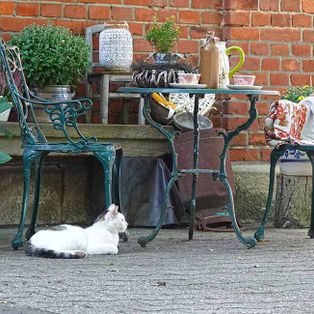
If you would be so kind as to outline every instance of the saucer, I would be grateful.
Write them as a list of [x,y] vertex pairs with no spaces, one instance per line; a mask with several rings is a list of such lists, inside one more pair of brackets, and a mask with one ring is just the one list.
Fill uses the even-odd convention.
[[192,89],[196,89],[205,88],[207,87],[207,84],[186,84],[174,83],[170,83],[168,84],[172,87],[179,88],[184,88],[188,89],[188,88]]
[[228,85],[226,86],[230,89],[239,90],[259,90],[263,88],[263,86],[246,85]]

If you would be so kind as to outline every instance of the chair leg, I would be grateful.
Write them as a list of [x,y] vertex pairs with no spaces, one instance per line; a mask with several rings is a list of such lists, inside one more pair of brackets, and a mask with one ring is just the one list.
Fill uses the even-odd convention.
[[311,220],[310,227],[308,231],[308,235],[310,238],[314,238],[314,152],[310,151],[306,153],[311,163],[312,169],[312,190],[311,207]]
[[35,189],[34,202],[32,212],[31,222],[29,227],[26,233],[26,239],[29,240],[35,233],[35,226],[37,218],[38,209],[40,192],[41,183],[42,169],[42,163],[44,158],[47,154],[47,152],[43,152],[36,158],[35,163]]
[[99,160],[102,166],[104,174],[104,189],[105,199],[104,210],[106,210],[112,203],[112,177],[113,167],[115,160],[116,151],[114,146],[108,146],[108,150],[106,151],[98,152],[94,152],[95,157]]
[[284,153],[285,149],[275,149],[271,152],[270,161],[270,175],[269,188],[266,206],[262,221],[260,226],[257,230],[254,235],[255,239],[259,241],[264,239],[265,227],[267,222],[269,218],[272,202],[273,193],[274,189],[275,173],[276,165],[278,160]]
[[20,222],[17,233],[15,237],[12,241],[12,245],[13,249],[17,249],[23,245],[23,234],[25,223],[26,216],[27,212],[28,202],[29,197],[30,179],[32,165],[34,161],[38,155],[38,152],[30,150],[25,150],[23,155],[24,177],[24,183],[23,200],[21,214]]

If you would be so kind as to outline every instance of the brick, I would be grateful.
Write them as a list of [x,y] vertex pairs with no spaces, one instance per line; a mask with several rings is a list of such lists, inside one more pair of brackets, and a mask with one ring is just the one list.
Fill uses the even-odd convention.
[[205,11],[207,12],[202,12],[202,14],[201,18],[202,24],[221,24],[222,18],[222,14],[218,12],[209,12]]
[[199,42],[197,41],[188,40],[184,40],[180,39],[177,44],[177,49],[182,53],[197,53],[199,48]]
[[129,8],[121,7],[112,7],[111,15],[112,19],[117,20],[125,20],[130,21],[128,20],[133,20],[133,9]]
[[35,24],[42,25],[47,23],[48,22],[44,19],[34,18],[30,18],[26,19],[17,17],[1,17],[0,22],[0,28],[3,32],[7,31],[12,32],[16,32],[20,31],[30,24]]
[[310,28],[312,24],[312,17],[308,15],[301,14],[297,14],[292,16],[292,26],[295,27],[306,27]]
[[40,12],[41,16],[52,17],[60,17],[62,14],[62,6],[57,4],[44,4],[44,3],[40,5]]
[[265,144],[265,137],[264,132],[256,132],[252,133],[249,133],[249,145],[253,145],[262,146],[260,145],[264,146]]
[[293,41],[300,41],[301,36],[301,32],[299,30],[287,29],[262,29],[260,38],[261,40],[280,41],[288,42]]
[[278,14],[272,14],[271,17],[271,25],[276,26],[287,27],[291,26],[291,16],[289,14],[285,14],[282,13]]
[[184,24],[199,24],[200,22],[200,13],[196,11],[180,11],[179,14],[179,21]]
[[109,20],[110,18],[110,7],[106,6],[90,6],[89,9],[89,17],[90,19],[101,20]]
[[259,2],[259,4],[260,10],[265,11],[278,11],[279,9],[279,1],[277,0],[263,0]]
[[149,42],[144,39],[140,38],[135,38],[134,41],[134,51],[137,52],[152,52],[153,48],[152,47],[149,43]]
[[[185,40],[188,36],[189,32],[189,28],[190,27],[186,26],[179,25],[179,38],[184,38]],[[205,33],[204,36],[205,38]]]
[[289,46],[285,44],[272,44],[271,47],[271,55],[276,56],[288,56],[289,54]]
[[314,72],[314,60],[303,60],[303,71],[306,72]]
[[230,157],[231,161],[255,161],[259,160],[259,150],[257,149],[231,149],[230,152]]
[[267,13],[252,12],[252,26],[268,26],[270,24],[271,18],[271,14]]
[[2,4],[1,2],[0,9],[0,15],[13,15],[14,9],[14,2],[3,2]]
[[224,22],[226,26],[230,25],[239,26],[248,26],[250,21],[250,16],[248,12],[239,12],[229,11],[231,12],[226,12],[224,18]]
[[190,38],[192,39],[196,39],[205,38],[206,34],[206,33],[208,30],[208,28],[207,27],[195,26],[191,26],[190,31]]
[[231,9],[248,10],[257,10],[258,6],[258,0],[225,0],[225,9]]
[[295,44],[292,47],[292,51],[293,55],[298,56],[305,56],[310,57],[311,55],[311,49],[312,49],[311,45]]
[[257,55],[264,55],[264,56],[269,54],[269,47],[267,43],[257,43],[253,42],[252,44],[251,42],[251,48],[250,50],[252,54]]
[[230,144],[231,147],[240,146],[247,146],[248,144],[248,134],[246,133],[240,133],[240,134],[233,138]]
[[132,35],[135,36],[133,35],[143,36],[143,23],[129,23],[129,29]]
[[69,29],[75,34],[84,34],[86,28],[88,24],[86,21],[82,20],[68,20],[58,19],[54,21],[54,25],[64,27]]
[[16,10],[16,14],[19,16],[32,16],[34,17],[39,15],[39,5],[34,3],[17,3]]
[[303,0],[302,3],[302,8],[305,13],[308,13],[313,14],[314,12],[314,5],[313,0]]
[[312,30],[304,30],[303,33],[303,41],[309,42],[313,43],[311,42],[314,42],[314,31]]
[[311,75],[299,74],[291,74],[290,78],[292,86],[293,85],[299,86],[306,85],[311,85]]
[[281,10],[284,11],[293,11],[300,12],[300,0],[283,0],[285,1],[281,1]]
[[255,83],[253,84],[258,85],[265,86],[269,85],[269,76],[268,72],[262,72],[260,71],[256,73]]
[[[241,47],[246,54],[249,54],[249,42],[245,41],[247,42],[241,41],[236,41],[232,40],[232,42],[228,40],[228,45],[227,45],[228,47],[233,46],[237,46]],[[238,52],[234,50],[233,49],[231,55],[233,56],[238,54]]]
[[230,39],[247,40],[259,40],[260,34],[260,33],[259,29],[250,28],[242,27],[232,27],[229,32],[230,38]]
[[163,22],[167,19],[173,17],[177,18],[176,17],[177,15],[177,11],[174,9],[159,9],[157,12],[157,20],[161,22]]
[[223,106],[223,113],[226,114],[245,115],[247,115],[248,114],[249,106],[248,102],[243,102],[231,101],[227,101],[229,102],[225,102]]
[[282,60],[282,70],[285,71],[293,72],[294,71],[299,71],[300,69],[300,62],[295,59],[286,59]]
[[271,73],[270,76],[270,81],[271,85],[287,86],[289,83],[289,74],[273,73]]
[[136,8],[135,11],[135,20],[138,21],[150,21],[152,20],[152,16],[154,16],[154,11],[152,9],[140,8]]
[[187,0],[170,0],[170,6],[173,7],[177,8],[178,7],[186,8],[189,7],[189,2],[191,1]]
[[269,161],[270,159],[271,149],[267,147],[265,148],[260,150],[260,160],[263,161]]
[[247,118],[241,117],[242,118],[238,117],[229,118],[224,117],[222,125],[226,130],[233,130],[240,125],[241,125],[247,121]]
[[267,115],[269,111],[270,105],[272,105],[268,102],[257,102],[257,105],[256,106],[260,117],[262,115]]
[[150,6],[154,5],[154,0],[124,0],[124,4],[126,5],[130,5],[145,6]]
[[68,5],[64,7],[64,17],[69,18],[81,19],[85,19],[87,15],[87,7],[85,6],[72,5]]
[[262,61],[261,70],[264,71],[279,71],[280,69],[280,59],[268,58],[264,58]]
[[[245,62],[241,68],[241,71],[257,71],[259,70],[260,58],[248,57],[246,57]],[[248,74],[250,74],[249,72]]]
[[192,0],[192,8],[199,9],[220,9],[223,7],[222,0]]

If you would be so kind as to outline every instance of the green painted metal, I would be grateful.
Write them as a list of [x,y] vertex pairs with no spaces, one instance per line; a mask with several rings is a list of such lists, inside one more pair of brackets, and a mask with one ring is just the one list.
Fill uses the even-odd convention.
[[[189,231],[189,240],[193,240],[194,225],[196,205],[196,197],[198,174],[202,173],[211,174],[215,180],[220,180],[225,187],[228,195],[228,212],[231,218],[234,230],[239,240],[246,246],[250,248],[256,245],[256,239],[243,234],[237,223],[234,207],[234,202],[232,190],[228,181],[227,175],[225,167],[226,161],[226,157],[230,142],[236,136],[242,131],[248,129],[257,117],[256,103],[259,95],[280,95],[275,91],[248,90],[212,89],[188,89],[166,88],[145,88],[121,87],[118,92],[133,93],[141,93],[145,99],[143,111],[145,118],[149,123],[166,137],[172,157],[172,167],[171,176],[165,192],[164,205],[162,209],[158,224],[148,237],[141,237],[138,242],[141,246],[145,246],[156,237],[162,225],[168,207],[170,189],[179,176],[189,173],[193,175],[190,212]],[[224,139],[224,147],[220,157],[220,171],[211,169],[199,169],[198,166],[199,159],[200,131],[197,118],[198,106],[199,99],[208,93],[215,94],[247,94],[250,102],[249,116],[247,121],[232,131],[220,134]],[[192,96],[195,95],[194,114],[194,144],[193,165],[193,169],[177,169],[177,155],[174,144],[174,139],[178,132],[170,129],[154,121],[150,115],[150,109],[151,95],[153,92],[166,93],[188,93]]]
[[[314,146],[304,145],[297,145],[285,144],[280,146],[273,149],[271,153],[270,160],[270,175],[269,188],[266,206],[265,210],[261,224],[255,232],[254,236],[257,241],[262,241],[265,237],[265,231],[266,225],[268,221],[271,209],[273,194],[274,190],[275,172],[276,164],[280,157],[284,154],[287,149],[297,149],[306,153],[311,163],[312,167],[312,178],[314,178]],[[314,180],[312,180],[312,189],[311,212],[311,218],[310,227],[308,231],[309,238],[314,238]]]
[[[1,64],[0,73],[4,73],[9,91],[14,105],[17,109],[23,149],[24,181],[24,185],[23,198],[19,228],[15,237],[12,242],[12,246],[15,250],[23,245],[23,232],[28,208],[31,173],[32,166],[35,166],[35,185],[34,204],[32,212],[31,224],[26,234],[27,240],[34,234],[39,202],[42,164],[45,157],[50,152],[60,152],[73,154],[92,153],[100,162],[103,168],[104,174],[104,188],[105,200],[104,209],[108,208],[111,203],[112,169],[114,165],[117,147],[112,144],[102,143],[98,143],[95,137],[85,137],[79,129],[77,123],[77,118],[91,109],[92,103],[90,99],[82,98],[82,99],[54,101],[40,98],[33,94],[28,87],[24,75],[19,51],[17,47],[9,47],[0,39],[0,56]],[[48,142],[43,132],[37,123],[34,105],[40,106],[44,109],[48,116],[53,129],[62,132],[66,142]],[[69,133],[70,129],[72,134],[76,133],[78,140],[74,140]]]

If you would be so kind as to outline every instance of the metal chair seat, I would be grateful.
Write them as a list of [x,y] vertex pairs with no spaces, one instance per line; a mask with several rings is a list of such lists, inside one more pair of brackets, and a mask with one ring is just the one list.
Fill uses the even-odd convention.
[[[67,153],[72,154],[91,153],[98,159],[102,166],[104,177],[104,191],[105,199],[104,210],[108,208],[112,201],[112,195],[111,191],[113,176],[113,171],[116,159],[116,151],[121,158],[121,149],[114,144],[106,143],[98,143],[96,137],[85,137],[81,132],[77,124],[77,118],[85,114],[92,106],[91,100],[86,98],[80,99],[54,101],[40,98],[33,94],[27,85],[23,71],[19,50],[17,47],[9,47],[0,39],[0,57],[1,63],[0,74],[4,75],[6,79],[8,89],[11,95],[13,103],[17,110],[22,142],[23,154],[24,182],[23,200],[19,227],[16,235],[12,242],[13,249],[23,246],[23,234],[28,206],[30,187],[31,168],[35,166],[35,185],[34,202],[30,226],[26,234],[28,240],[35,232],[35,227],[38,209],[40,189],[42,163],[44,159],[50,152],[57,153]],[[62,132],[67,142],[48,142],[43,132],[37,122],[35,111],[33,105],[40,105],[49,117],[50,122],[53,129]],[[77,136],[74,138],[69,134],[74,134]]]

